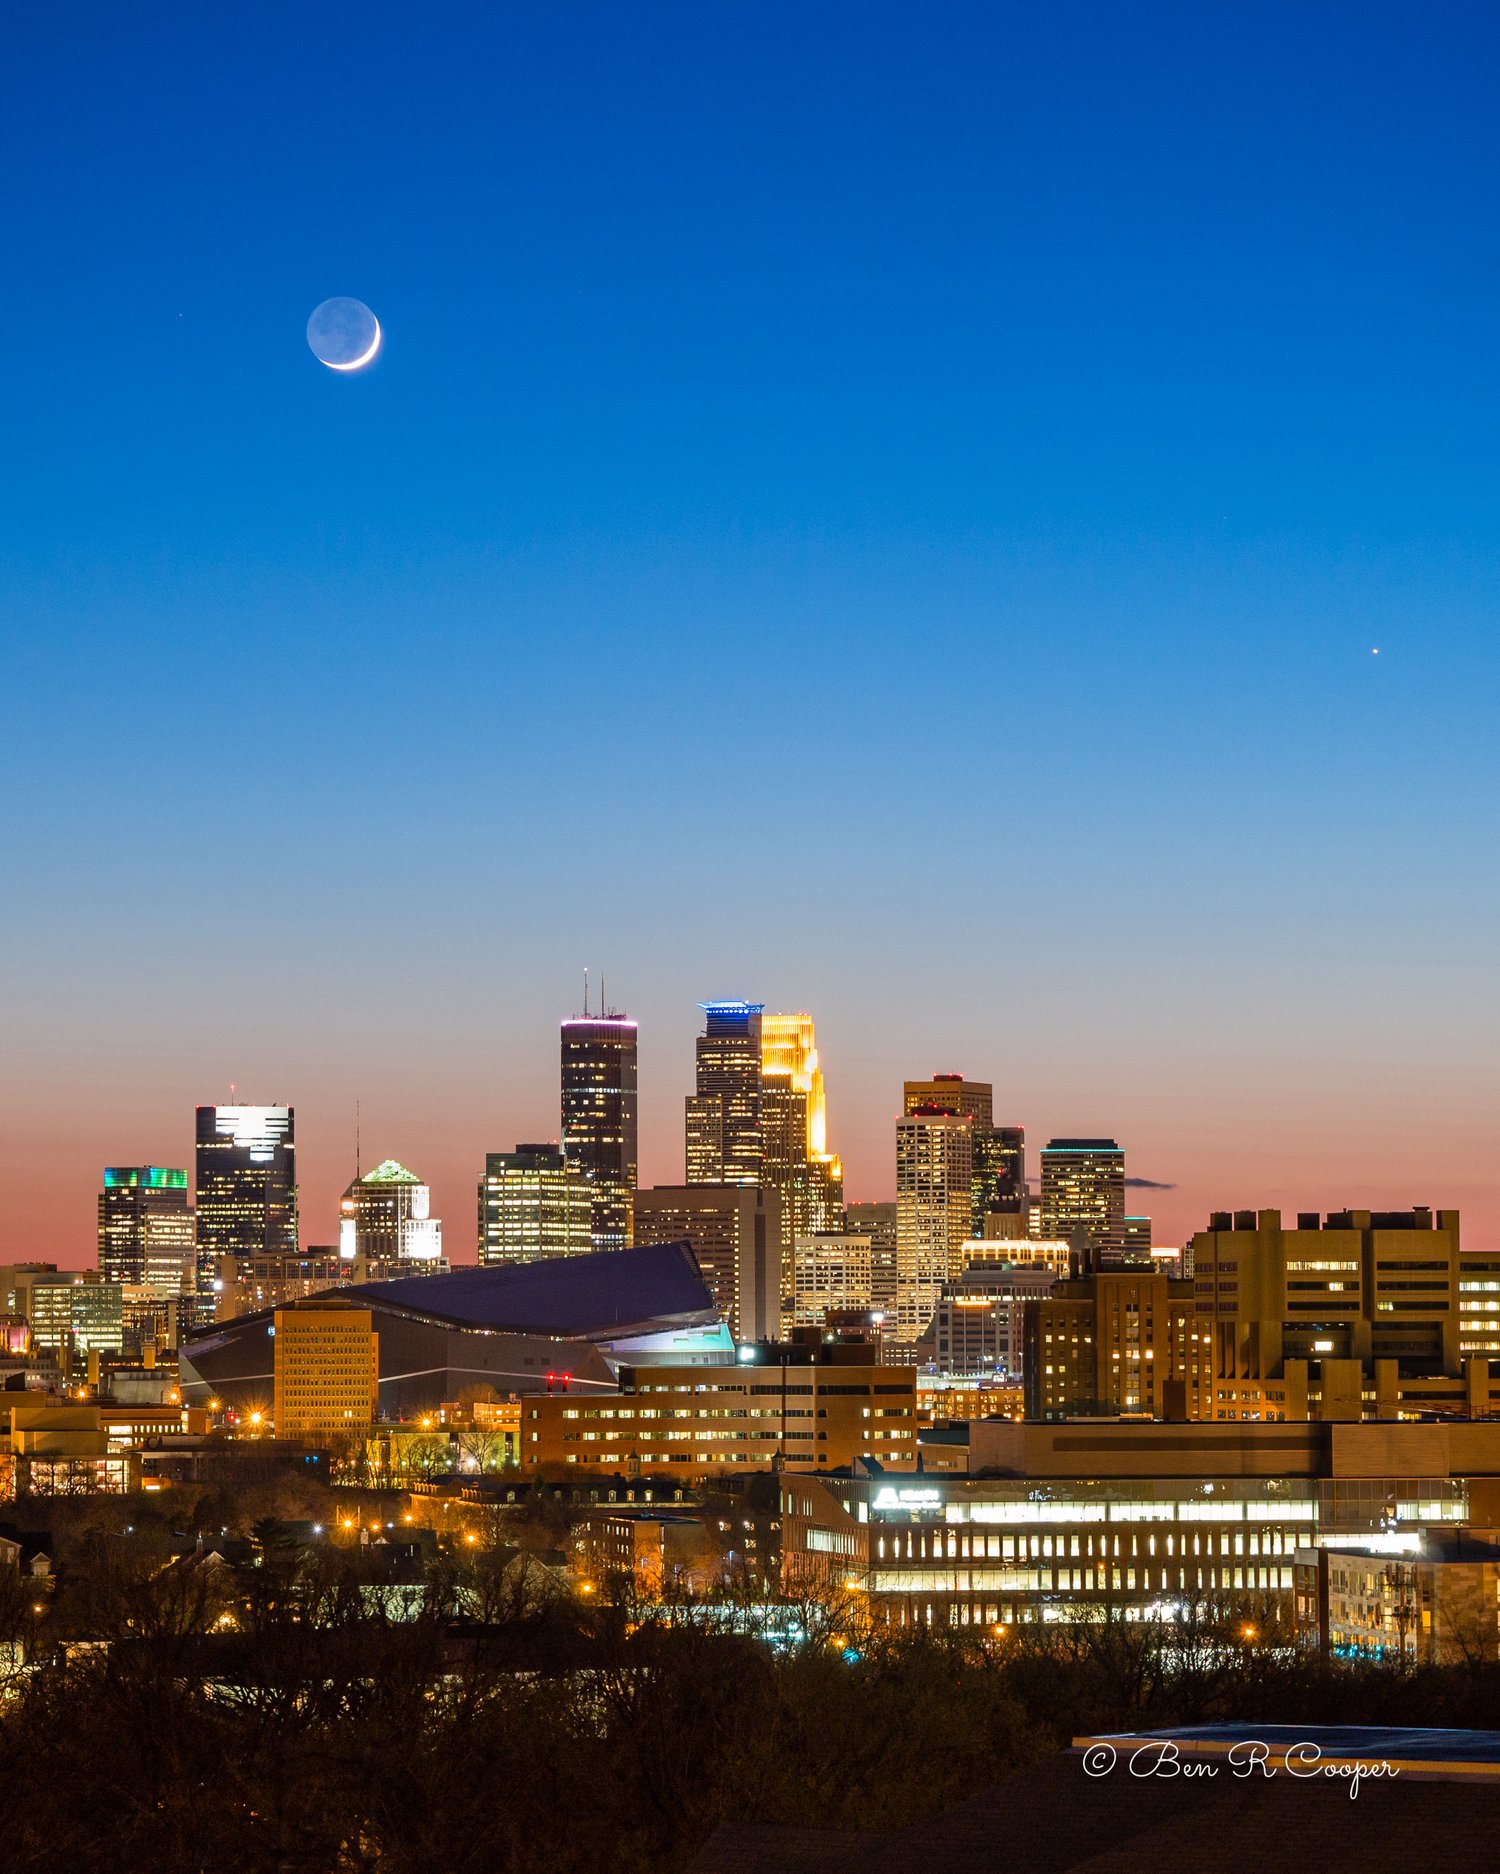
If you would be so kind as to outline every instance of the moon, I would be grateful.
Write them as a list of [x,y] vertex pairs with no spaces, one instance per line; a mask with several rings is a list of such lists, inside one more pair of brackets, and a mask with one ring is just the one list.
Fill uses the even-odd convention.
[[319,304],[309,318],[306,330],[307,342],[315,357],[329,369],[346,373],[360,370],[375,358],[382,340],[381,328],[375,316],[363,302],[349,297],[333,297]]

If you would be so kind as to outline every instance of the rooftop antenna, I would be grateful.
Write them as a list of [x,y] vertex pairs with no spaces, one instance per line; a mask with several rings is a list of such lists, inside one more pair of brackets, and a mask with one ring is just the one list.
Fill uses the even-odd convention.
[[600,984],[600,1014],[602,1019],[607,1019],[609,1014],[607,998],[605,991],[605,978],[604,973],[601,969]]
[[356,1103],[356,1182],[360,1178],[361,1172],[361,1111],[360,1102],[357,1098]]
[[589,1015],[589,998],[588,971],[586,965],[583,972],[584,999],[583,1004],[583,1014],[586,1019]]

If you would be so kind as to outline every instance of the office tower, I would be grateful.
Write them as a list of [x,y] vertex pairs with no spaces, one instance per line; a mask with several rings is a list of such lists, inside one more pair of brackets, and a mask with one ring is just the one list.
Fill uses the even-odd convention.
[[378,1394],[378,1346],[371,1310],[334,1304],[276,1308],[274,1317],[272,1413],[278,1437],[358,1438],[367,1433],[376,1414]]
[[357,1266],[356,1281],[430,1272],[442,1262],[441,1222],[430,1215],[430,1188],[395,1160],[387,1160],[351,1183],[341,1199],[338,1254],[341,1262]]
[[144,1285],[166,1296],[193,1292],[196,1279],[196,1231],[194,1214],[189,1205],[186,1170],[151,1166],[106,1168],[98,1203],[98,1268],[107,1279],[127,1284]]
[[562,1144],[567,1159],[591,1186],[592,1245],[596,1250],[623,1249],[632,1243],[632,1199],[637,1180],[637,1026],[623,1016],[602,1011],[598,1017],[567,1020],[561,1024],[561,1090]]
[[209,1105],[196,1108],[196,1181],[199,1292],[208,1294],[222,1258],[233,1257],[241,1268],[248,1268],[253,1257],[295,1257],[299,1249],[293,1108],[279,1106]]
[[969,1120],[973,1165],[968,1236],[993,1238],[1022,1236],[1027,1233],[1029,1204],[1025,1167],[1024,1128],[1017,1126],[996,1127],[993,1118],[993,1089],[990,1083],[966,1080],[962,1074],[948,1073],[934,1074],[929,1080],[904,1082],[903,1105],[904,1112],[948,1112]]
[[719,1311],[738,1342],[776,1338],[781,1326],[782,1223],[779,1193],[775,1189],[741,1184],[689,1184],[683,1186],[651,1187],[635,1193],[635,1244],[689,1242]]
[[1022,1376],[1024,1307],[1028,1299],[1046,1299],[1056,1287],[1059,1277],[1043,1264],[1022,1264],[980,1257],[968,1263],[960,1277],[944,1284],[932,1322],[918,1345],[919,1363],[931,1363],[938,1374],[948,1378],[991,1378],[1014,1382]]
[[944,1283],[962,1273],[963,1245],[968,1238],[972,1211],[972,1121],[967,1117],[948,1110],[917,1107],[897,1122],[897,1248],[896,1341],[913,1344],[932,1318]]
[[696,1041],[696,1093],[686,1101],[686,1182],[690,1184],[759,1184],[762,1171],[761,1070],[761,1025],[763,1005],[739,1001],[722,1001],[702,1005],[706,1030]]
[[777,1186],[782,1192],[784,1223],[791,1237],[837,1230],[842,1222],[843,1193],[841,1160],[828,1150],[825,1091],[811,1016],[800,1014],[763,1016],[761,1028],[762,1072],[763,1181]]
[[1115,1267],[1059,1284],[1050,1298],[1027,1305],[1022,1358],[1027,1418],[1101,1417],[1123,1414],[1188,1419],[1212,1416],[1212,1328],[1197,1312],[1192,1283],[1174,1280],[1147,1267]]
[[1113,1139],[1060,1138],[1051,1140],[1042,1152],[1041,1230],[1044,1237],[1068,1240],[1078,1253],[1080,1270],[1085,1273],[1120,1263],[1124,1252],[1125,1212],[1124,1151]]
[[850,1234],[865,1237],[870,1244],[871,1287],[871,1307],[894,1320],[897,1286],[897,1204],[891,1200],[846,1204],[845,1227]]
[[487,1154],[485,1175],[479,1186],[479,1260],[481,1264],[522,1262],[588,1253],[592,1248],[592,1192],[580,1171],[569,1165],[559,1144],[518,1144],[513,1152]]
[[1488,1416],[1491,1385],[1488,1351],[1465,1348],[1472,1301],[1467,1272],[1478,1259],[1460,1251],[1460,1213],[1419,1208],[1400,1212],[1299,1213],[1295,1229],[1285,1228],[1279,1210],[1218,1212],[1192,1240],[1196,1301],[1212,1337],[1214,1394],[1205,1416],[1349,1419],[1429,1415]]
[[1123,1257],[1124,1262],[1146,1264],[1151,1263],[1153,1258],[1152,1221],[1150,1217],[1128,1217],[1124,1218]]
[[1025,1166],[1024,1128],[1017,1126],[987,1127],[976,1122],[973,1138],[973,1167],[971,1233],[979,1237],[1008,1238],[1022,1237],[1027,1233],[1028,1201]]
[[918,1111],[943,1111],[966,1117],[977,1127],[990,1128],[993,1124],[993,1089],[991,1084],[967,1080],[961,1073],[937,1073],[927,1080],[909,1080],[904,1083],[903,1111],[909,1114]]
[[70,1291],[70,1314],[69,1325],[72,1350],[75,1360],[82,1364],[90,1353],[120,1353],[124,1344],[124,1291],[121,1282],[86,1277]]
[[795,1326],[822,1326],[829,1311],[871,1311],[874,1307],[871,1290],[871,1246],[869,1237],[837,1232],[802,1234],[795,1238],[791,1323]]

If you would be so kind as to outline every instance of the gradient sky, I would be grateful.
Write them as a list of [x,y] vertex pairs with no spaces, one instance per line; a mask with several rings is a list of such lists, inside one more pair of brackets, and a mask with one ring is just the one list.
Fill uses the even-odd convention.
[[[1500,444],[1500,16],[1492,6],[590,5],[37,7],[13,18],[0,71],[7,289],[0,297],[0,602],[4,711],[0,750],[0,1256],[92,1262],[94,1197],[105,1162],[190,1164],[193,1104],[239,1094],[297,1105],[305,1242],[331,1241],[361,1100],[366,1163],[395,1154],[432,1180],[454,1258],[469,1258],[482,1152],[556,1132],[556,1029],[588,964],[642,1025],[643,1180],[676,1181],[699,999],[728,993],[815,1013],[850,1196],[890,1195],[901,1077],[949,1067],[996,1081],[998,1111],[1030,1134],[1114,1132],[1168,1242],[1222,1206],[1460,1206],[1468,1245],[1500,1247],[1496,815]],[[320,369],[302,337],[312,306],[334,293],[365,298],[388,335],[376,367],[354,379]]]

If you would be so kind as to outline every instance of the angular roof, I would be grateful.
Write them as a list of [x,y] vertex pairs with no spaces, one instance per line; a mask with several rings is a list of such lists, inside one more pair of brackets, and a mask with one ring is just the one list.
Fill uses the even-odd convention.
[[358,1285],[338,1291],[342,1300],[365,1300],[387,1309],[470,1327],[582,1339],[607,1339],[633,1329],[654,1331],[713,1324],[719,1316],[689,1243],[678,1242],[514,1264],[459,1268],[446,1273]]
[[403,1184],[418,1184],[422,1181],[394,1159],[387,1159],[375,1167],[371,1172],[364,1174],[359,1181],[366,1184],[398,1183]]

